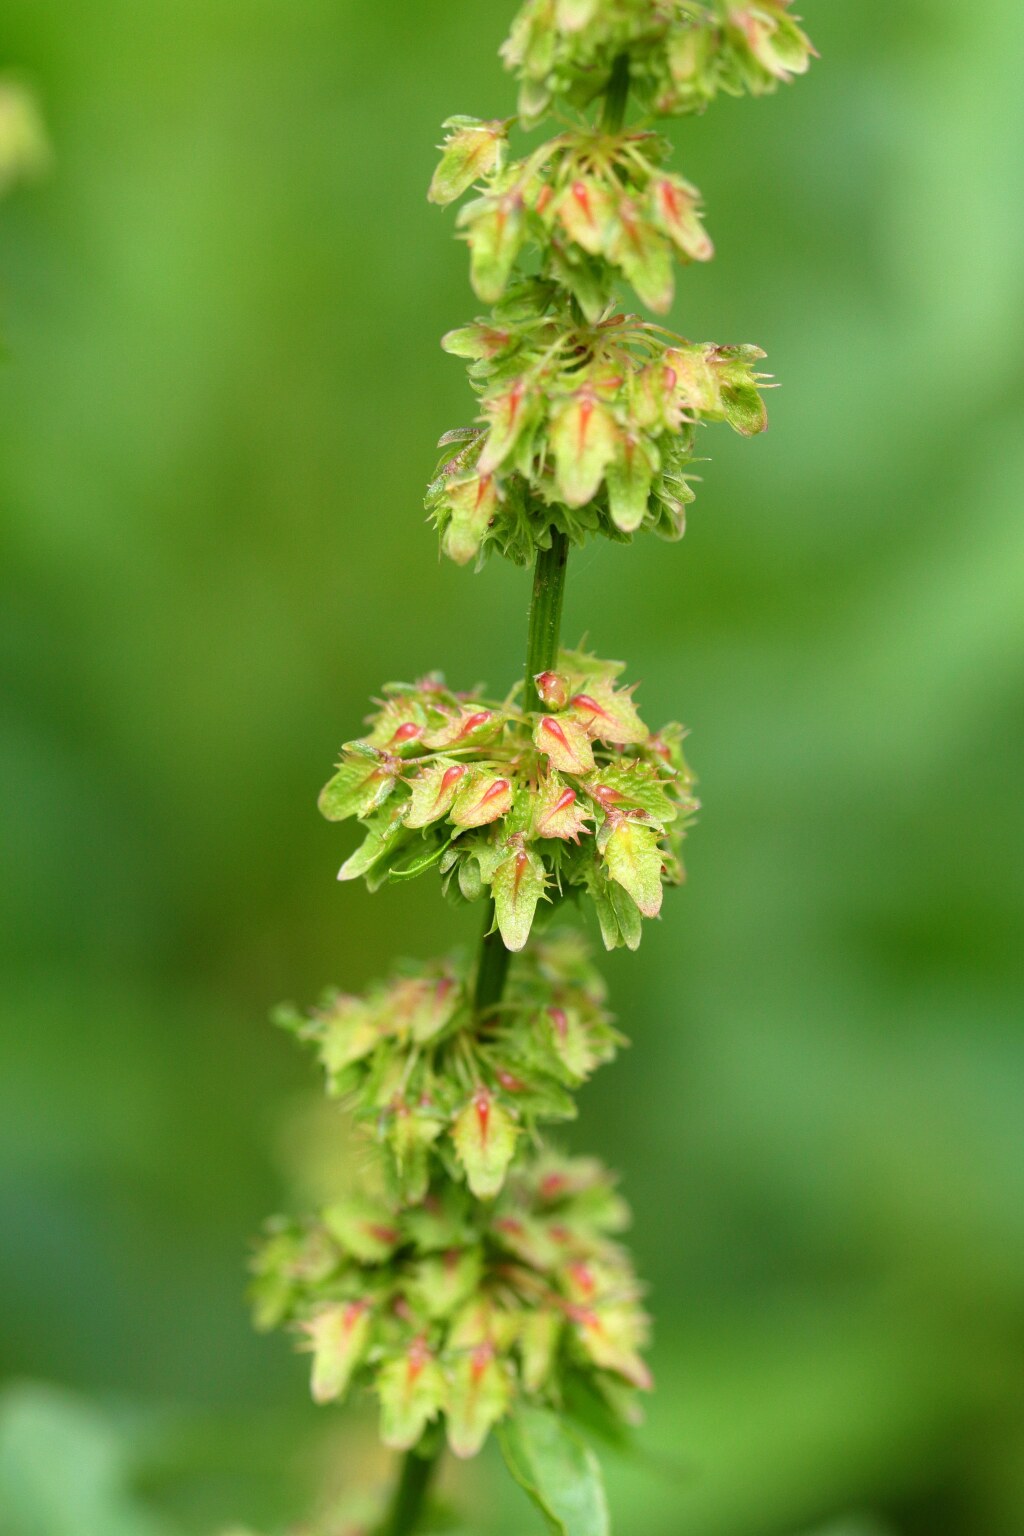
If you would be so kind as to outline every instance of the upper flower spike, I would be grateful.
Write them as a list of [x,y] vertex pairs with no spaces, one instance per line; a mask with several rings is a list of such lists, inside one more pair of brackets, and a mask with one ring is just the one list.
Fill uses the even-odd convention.
[[720,92],[762,94],[806,71],[815,50],[790,11],[790,0],[758,0],[747,4],[726,0],[698,3],[694,0],[526,0],[501,51],[506,64],[520,80],[519,112],[524,125],[529,127],[549,111],[557,98],[580,110],[605,91],[617,57],[629,54],[630,88],[647,109],[663,116],[699,112]]
[[509,156],[510,121],[452,117],[428,196],[443,205],[476,188],[457,219],[470,250],[471,284],[492,313],[445,336],[445,349],[465,359],[481,408],[475,424],[444,434],[446,453],[426,498],[447,555],[462,564],[494,549],[523,564],[548,545],[552,527],[579,543],[592,531],[625,540],[644,527],[672,539],[682,534],[698,425],[722,419],[747,436],[767,427],[759,347],[694,343],[617,309],[616,286],[627,282],[642,305],[661,314],[674,302],[676,262],[709,261],[713,252],[696,186],[664,167],[672,146],[647,126],[623,126],[624,107],[631,93],[652,116],[701,110],[719,90],[763,92],[807,69],[812,47],[782,0],[743,5],[672,0],[526,0],[503,51],[521,80],[519,124],[527,127],[558,102],[564,130],[519,160]]

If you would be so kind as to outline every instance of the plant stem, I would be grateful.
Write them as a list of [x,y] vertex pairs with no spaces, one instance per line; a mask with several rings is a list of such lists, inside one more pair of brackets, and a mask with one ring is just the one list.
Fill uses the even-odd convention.
[[[569,545],[568,537],[552,527],[550,548],[537,553],[529,615],[524,705],[527,711],[539,709],[542,704],[533,681],[537,674],[554,668],[558,654]],[[440,1450],[425,1458],[412,1451],[405,1456],[393,1501],[378,1536],[414,1536],[423,1513],[426,1494],[440,1458]],[[489,900],[479,951],[474,997],[474,1012],[481,1015],[501,1000],[511,957],[495,925],[494,902]],[[600,125],[608,133],[621,131],[629,90],[628,54],[621,54],[615,59]]]
[[500,1001],[504,989],[511,953],[504,945],[500,933],[494,925],[494,902],[489,900],[479,952],[474,999],[474,1008],[477,1014],[484,1013]]
[[568,554],[568,537],[552,527],[550,549],[537,551],[529,619],[526,670],[525,708],[529,711],[542,708],[534,682],[535,675],[554,667],[557,658]]
[[603,132],[610,134],[618,134],[622,129],[629,91],[629,61],[627,52],[616,56],[605,98],[600,127]]
[[412,1536],[419,1523],[429,1485],[436,1468],[440,1452],[426,1458],[411,1450],[404,1457],[400,1478],[395,1490],[391,1505],[384,1523],[380,1528],[379,1536]]

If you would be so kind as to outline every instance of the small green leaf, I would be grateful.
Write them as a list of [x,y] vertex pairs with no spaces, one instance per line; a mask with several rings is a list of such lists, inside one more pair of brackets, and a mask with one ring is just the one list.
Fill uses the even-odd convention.
[[571,239],[592,256],[602,255],[607,246],[614,215],[614,205],[608,190],[598,182],[576,179],[566,188],[557,205],[557,218]]
[[568,33],[581,30],[592,21],[599,8],[599,0],[556,0],[555,23],[559,30]]
[[396,819],[389,816],[375,818],[374,822],[367,826],[365,839],[341,867],[338,874],[339,881],[347,881],[362,875],[371,875],[377,865],[393,852],[407,838],[407,831],[399,815]]
[[553,411],[550,426],[550,446],[554,455],[556,479],[559,494],[569,507],[579,507],[592,500],[598,490],[607,467],[616,454],[620,434],[613,418],[588,390],[583,390]]
[[566,841],[578,842],[581,835],[588,830],[587,823],[592,819],[584,804],[580,803],[577,794],[555,771],[541,781],[536,797],[531,797],[534,835],[543,838],[559,838]]
[[663,856],[657,841],[657,832],[651,828],[621,818],[614,826],[603,843],[602,851],[609,875],[626,890],[644,916],[655,917],[660,912],[663,894],[662,883]]
[[445,841],[428,841],[426,851],[415,854],[403,863],[390,866],[387,871],[387,879],[393,883],[403,882],[417,877],[431,867],[441,859],[448,845]]
[[593,752],[587,731],[577,718],[567,715],[542,717],[534,729],[533,737],[536,747],[547,756],[550,766],[560,772],[578,775],[590,772],[594,766]]
[[311,1383],[312,1398],[319,1404],[343,1399],[353,1374],[363,1358],[369,1345],[372,1317],[369,1303],[364,1300],[330,1303],[321,1308],[301,1326],[308,1337],[308,1347],[314,1355]]
[[513,1385],[508,1365],[496,1355],[492,1344],[486,1341],[456,1363],[450,1377],[445,1405],[448,1443],[453,1453],[462,1460],[474,1456],[480,1449],[491,1427],[506,1414],[512,1395]]
[[610,1521],[600,1468],[594,1453],[577,1437],[560,1416],[548,1410],[521,1404],[499,1433],[499,1441],[508,1469],[546,1519],[551,1536],[610,1536]]
[[641,745],[647,742],[650,734],[639,718],[629,689],[616,690],[610,681],[598,678],[587,682],[584,688],[572,696],[570,705],[573,715],[593,738],[616,745]]
[[318,806],[321,813],[328,821],[340,821],[353,816],[367,816],[385,802],[396,782],[395,773],[388,770],[387,766],[372,762],[362,756],[343,761],[335,774],[324,787],[319,796]]
[[619,761],[602,765],[584,785],[584,789],[606,809],[626,805],[642,809],[660,828],[670,824],[679,816],[679,807],[668,792],[674,779],[678,780],[674,770],[666,766],[662,777],[652,765],[635,761],[631,763]]
[[378,1370],[375,1384],[381,1405],[381,1439],[392,1449],[409,1450],[418,1442],[427,1424],[437,1417],[446,1395],[446,1384],[439,1365],[422,1339],[418,1337],[407,1350],[384,1361]]
[[571,1080],[581,1084],[589,1075],[597,1064],[599,1057],[591,1041],[589,1033],[576,1010],[559,1007],[548,1007],[545,1015],[550,1034],[551,1044],[559,1061]]
[[653,473],[653,466],[649,454],[633,435],[624,438],[619,452],[607,467],[606,474],[610,510],[613,522],[622,532],[631,533],[638,529],[646,518]]
[[471,781],[461,789],[450,816],[451,823],[460,828],[472,828],[487,825],[506,815],[512,807],[513,795],[511,780],[491,773],[483,772],[474,775]]
[[518,848],[495,869],[491,884],[497,922],[505,947],[514,952],[519,952],[526,946],[537,905],[544,891],[546,883],[543,864],[537,857],[523,848]]
[[479,461],[481,472],[489,474],[499,467],[512,451],[521,435],[529,426],[531,414],[529,397],[525,381],[517,377],[507,388],[485,400],[484,410],[489,420],[489,428]]
[[451,1132],[457,1156],[465,1169],[470,1190],[477,1199],[488,1200],[495,1197],[503,1185],[506,1173],[514,1153],[518,1129],[510,1115],[486,1088],[480,1087],[455,1119]]
[[522,1322],[519,1340],[523,1385],[528,1393],[535,1394],[543,1390],[551,1378],[564,1325],[562,1314],[551,1308],[537,1306],[527,1312]]
[[660,314],[666,312],[671,305],[674,292],[674,278],[671,249],[667,241],[646,219],[630,200],[622,198],[619,204],[614,234],[608,250],[609,259],[619,266],[643,303]]
[[628,1301],[602,1303],[592,1308],[582,1308],[575,1324],[575,1331],[584,1351],[597,1366],[621,1376],[632,1385],[645,1391],[652,1388],[651,1373],[638,1351],[647,1343],[648,1321],[638,1306]]
[[484,303],[495,304],[500,300],[508,283],[517,257],[527,237],[527,225],[522,199],[515,192],[505,196],[480,199],[466,206],[459,217],[459,223],[468,230],[471,258],[471,281],[477,295]]
[[401,1243],[401,1232],[392,1221],[388,1212],[368,1198],[355,1197],[332,1205],[323,1212],[323,1224],[345,1253],[365,1264],[384,1263]]
[[501,145],[507,136],[508,123],[496,121],[487,122],[469,117],[457,116],[448,119],[443,126],[451,131],[446,136],[441,160],[433,176],[428,194],[429,201],[444,206],[458,198],[473,182],[486,176],[495,167]]
[[331,1082],[337,1079],[355,1062],[362,1060],[371,1053],[382,1036],[372,1011],[363,999],[346,995],[338,995],[332,1005],[319,1016],[319,1058]]
[[411,799],[404,810],[404,819],[407,827],[419,829],[443,818],[450,812],[456,796],[464,786],[469,773],[467,766],[446,758],[422,767],[411,783]]
[[768,423],[767,408],[764,400],[755,384],[725,384],[722,389],[722,401],[726,420],[732,428],[743,436],[752,436],[766,430]]
[[652,214],[659,228],[671,239],[683,256],[696,261],[709,261],[714,256],[714,247],[702,225],[698,210],[700,199],[697,189],[679,177],[672,175],[661,175],[652,182],[650,193]]
[[467,564],[476,557],[498,505],[497,489],[492,474],[474,474],[447,482],[445,489],[444,503],[449,513],[449,520],[442,537],[443,552],[458,564]]
[[423,1258],[412,1269],[408,1282],[408,1292],[413,1304],[432,1320],[448,1317],[473,1295],[480,1281],[483,1270],[483,1261],[480,1248],[475,1247],[463,1250],[453,1249]]

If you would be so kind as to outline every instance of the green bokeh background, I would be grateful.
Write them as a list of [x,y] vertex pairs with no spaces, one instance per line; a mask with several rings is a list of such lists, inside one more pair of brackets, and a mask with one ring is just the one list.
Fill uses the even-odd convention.
[[[467,938],[478,918],[445,909],[431,880],[370,897],[333,881],[347,835],[317,818],[314,795],[380,682],[441,666],[457,684],[510,682],[521,664],[528,578],[492,563],[479,576],[439,563],[419,506],[438,435],[471,411],[462,370],[436,338],[475,312],[452,222],[423,198],[443,116],[509,111],[513,90],[494,59],[512,0],[5,0],[0,59],[37,86],[56,148],[53,174],[0,207],[0,452],[4,972],[0,1015],[0,1530],[4,1536],[207,1536],[238,1521],[269,1533],[330,1497],[387,1479],[369,1416],[309,1408],[303,1366],[281,1338],[252,1337],[241,1297],[246,1246],[309,1144],[310,1065],[264,1022],[269,1002],[375,976],[396,949],[422,956]],[[683,546],[591,547],[571,560],[566,632],[629,662],[648,719],[685,718],[706,808],[688,846],[689,881],[634,957],[608,960],[616,1010],[635,1047],[587,1089],[571,1140],[621,1169],[658,1327],[645,1460],[608,1465],[619,1536],[1019,1536],[1024,1526],[1024,1045],[1022,1034],[1024,518],[1020,0],[804,0],[821,59],[808,79],[768,101],[729,102],[675,130],[681,169],[704,189],[718,260],[683,275],[671,323],[697,339],[758,341],[780,380],[768,436],[746,444],[720,427]],[[527,1504],[488,1457],[447,1479],[480,1536],[537,1530]]]

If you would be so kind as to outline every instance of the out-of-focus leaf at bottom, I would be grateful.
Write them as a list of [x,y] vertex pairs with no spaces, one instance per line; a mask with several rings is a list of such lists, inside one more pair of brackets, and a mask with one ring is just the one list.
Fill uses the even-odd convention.
[[522,1407],[499,1432],[500,1446],[511,1474],[543,1514],[553,1536],[610,1536],[610,1522],[600,1467],[593,1452],[556,1415],[548,1410]]
[[139,1504],[130,1492],[128,1462],[122,1443],[104,1415],[88,1403],[52,1386],[30,1383],[9,1387],[0,1398],[0,1536],[174,1536],[172,1527]]

